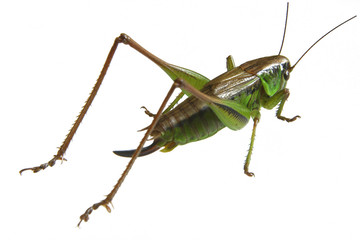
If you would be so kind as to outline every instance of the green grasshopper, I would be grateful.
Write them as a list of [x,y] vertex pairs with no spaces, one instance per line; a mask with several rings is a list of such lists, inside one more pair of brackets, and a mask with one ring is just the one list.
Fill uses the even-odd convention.
[[[91,93],[69,133],[57,153],[50,161],[35,167],[22,169],[19,174],[27,170],[37,172],[55,164],[57,160],[66,161],[64,155],[74,135],[96,95],[108,69],[117,47],[121,43],[128,45],[148,58],[161,68],[174,82],[171,87],[156,114],[151,113],[145,107],[145,113],[154,118],[152,123],[145,128],[146,132],[139,145],[135,150],[119,151],[113,151],[117,155],[131,158],[123,173],[110,193],[104,199],[88,208],[80,218],[79,226],[82,221],[88,221],[90,214],[100,206],[104,206],[111,213],[110,204],[133,165],[137,157],[150,154],[160,149],[164,152],[168,152],[181,145],[205,139],[212,136],[225,127],[235,130],[240,130],[253,118],[253,124],[250,145],[244,166],[244,173],[251,177],[255,174],[249,171],[249,166],[253,149],[256,129],[260,119],[260,108],[272,109],[277,105],[276,117],[282,121],[292,122],[301,117],[297,115],[291,118],[282,116],[283,107],[290,93],[286,86],[290,74],[298,63],[313,46],[332,31],[356,17],[355,16],[343,22],[328,32],[315,42],[298,60],[292,67],[288,58],[280,55],[285,37],[288,14],[288,4],[283,38],[279,53],[277,55],[260,58],[246,62],[236,67],[233,59],[230,55],[226,60],[227,71],[212,80],[194,71],[165,62],[145,49],[127,35],[123,33],[115,39],[99,77]],[[176,88],[183,90],[170,105],[164,109]],[[145,142],[150,138],[154,141],[149,146],[144,147]],[[186,100],[179,103],[180,99],[186,95]]]

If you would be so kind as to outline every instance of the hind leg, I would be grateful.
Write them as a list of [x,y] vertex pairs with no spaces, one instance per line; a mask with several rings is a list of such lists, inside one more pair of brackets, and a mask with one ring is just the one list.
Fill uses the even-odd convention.
[[132,157],[127,166],[111,192],[106,196],[106,198],[97,203],[94,204],[90,207],[80,216],[80,220],[77,226],[80,226],[81,222],[85,220],[85,222],[89,220],[89,216],[92,212],[94,210],[98,209],[98,207],[103,206],[107,209],[108,212],[111,212],[111,209],[109,205],[112,201],[117,192],[133,165],[138,156],[140,156],[142,150],[144,145],[157,123],[169,99],[173,93],[175,89],[179,87],[180,85],[176,80],[171,87],[168,93],[162,103],[160,107],[151,124],[148,128],[144,136],[136,150],[133,152]]

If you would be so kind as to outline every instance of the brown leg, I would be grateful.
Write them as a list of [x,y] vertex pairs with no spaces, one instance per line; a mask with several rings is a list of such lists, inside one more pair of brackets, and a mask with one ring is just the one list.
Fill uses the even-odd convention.
[[[144,145],[157,123],[169,99],[173,93],[176,88],[180,88],[183,90],[189,91],[193,96],[205,102],[210,104],[217,103],[221,104],[223,100],[205,94],[195,88],[184,80],[179,78],[174,80],[174,82],[167,95],[161,105],[151,124],[148,128],[144,136],[136,150],[133,155],[126,168],[116,184],[113,189],[106,197],[106,198],[99,202],[94,204],[85,211],[85,213],[80,216],[80,222],[78,223],[78,227],[82,221],[88,221],[89,217],[93,210],[96,210],[99,206],[104,206],[108,212],[112,211],[109,205],[129,172],[135,161],[139,155]],[[258,113],[255,123],[259,120],[259,115]],[[256,133],[254,131],[253,135]],[[252,139],[253,142],[254,135]]]
[[145,110],[145,115],[146,113],[149,117],[153,117],[156,115],[152,113],[144,106],[140,107]]
[[178,81],[175,80],[168,93],[161,105],[150,126],[148,127],[146,132],[144,136],[136,150],[133,155],[126,168],[111,192],[106,196],[106,198],[99,202],[94,204],[85,211],[85,213],[80,216],[80,220],[78,224],[78,228],[83,220],[84,221],[87,222],[89,219],[89,215],[100,206],[104,206],[107,210],[109,212],[111,212],[111,208],[110,208],[109,204],[111,204],[112,200],[132,167],[140,152],[151,133],[158,121],[169,99],[173,93],[176,88],[180,86],[178,82]]
[[61,146],[60,146],[58,151],[54,157],[48,162],[35,167],[27,168],[22,169],[19,173],[22,174],[23,171],[31,170],[35,173],[45,169],[49,166],[51,167],[54,166],[57,160],[66,161],[64,156],[69,145],[80,124],[93,101],[96,95],[105,76],[113,57],[119,43],[122,43],[130,46],[147,57],[159,66],[165,68],[171,65],[167,63],[146,50],[127,35],[123,33],[115,39],[105,62],[102,70],[91,93],[81,111],[73,126],[69,132]]

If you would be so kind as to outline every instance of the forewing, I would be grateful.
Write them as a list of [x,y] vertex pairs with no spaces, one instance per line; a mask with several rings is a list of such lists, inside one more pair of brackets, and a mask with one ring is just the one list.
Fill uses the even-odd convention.
[[245,92],[250,92],[260,84],[260,78],[255,75],[248,73],[244,71],[239,67],[238,67],[224,73],[212,80],[203,87],[203,92],[210,95],[216,96],[223,99],[232,99],[237,96]]

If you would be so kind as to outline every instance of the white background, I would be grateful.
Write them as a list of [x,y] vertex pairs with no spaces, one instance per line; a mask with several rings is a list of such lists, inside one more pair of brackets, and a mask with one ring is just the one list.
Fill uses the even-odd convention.
[[[275,119],[275,109],[271,111],[263,110],[250,169],[256,173],[255,179],[245,176],[242,169],[250,140],[251,124],[237,133],[226,129],[209,139],[177,148],[171,153],[157,153],[138,160],[113,201],[115,208],[109,215],[103,207],[91,214],[90,221],[76,228],[79,216],[92,204],[102,199],[111,189],[124,170],[127,160],[113,155],[112,150],[135,148],[144,134],[135,131],[148,125],[152,120],[139,109],[143,104],[155,113],[171,84],[171,80],[154,64],[127,46],[120,45],[101,89],[72,142],[66,156],[69,161],[36,174],[27,171],[20,178],[18,171],[50,160],[65,137],[95,82],[115,37],[124,31],[150,51],[169,62],[192,69],[210,78],[215,77],[225,71],[225,58],[232,53],[237,64],[259,57],[277,54],[281,43],[287,1],[226,1],[160,1],[42,1],[2,1],[0,8],[0,103],[1,199],[1,239],[266,239],[360,239],[360,229],[359,96],[359,34],[360,18],[356,18],[321,41],[298,65],[292,73],[288,84],[291,94],[283,112],[288,118],[298,114],[303,117],[292,124]],[[291,1],[287,34],[283,54],[294,63],[311,44],[329,29],[359,12],[360,4],[358,0],[314,1]]]

